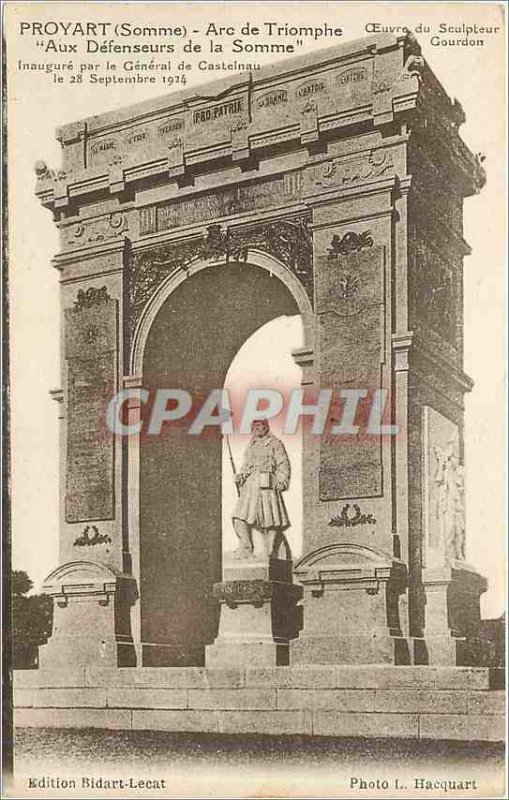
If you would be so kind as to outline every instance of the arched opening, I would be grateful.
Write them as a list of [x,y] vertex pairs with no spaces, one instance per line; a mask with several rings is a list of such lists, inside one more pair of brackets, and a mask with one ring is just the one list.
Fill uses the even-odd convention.
[[[292,351],[303,346],[303,328],[301,315],[279,317],[270,321],[253,333],[242,345],[229,366],[224,385],[231,400],[243,399],[247,390],[252,387],[273,389],[281,392],[285,402],[282,412],[270,421],[271,431],[283,442],[291,463],[291,477],[290,486],[284,497],[291,524],[286,536],[294,559],[300,557],[302,546],[302,431],[300,425],[294,435],[284,434],[286,403],[290,391],[300,385],[302,373],[292,356]],[[240,468],[250,438],[249,434],[240,434],[236,429],[233,435],[223,439],[222,490],[223,553],[236,548],[237,542],[232,523],[232,516],[237,496],[234,484],[230,452],[236,469]]]
[[153,318],[144,343],[142,362],[143,385],[151,392],[160,388],[185,389],[193,396],[195,405],[183,425],[166,424],[159,435],[141,436],[140,443],[139,530],[140,534],[140,629],[144,665],[203,665],[205,645],[213,642],[217,633],[219,608],[212,598],[212,585],[221,580],[222,518],[222,439],[219,429],[210,428],[200,436],[189,435],[188,428],[191,418],[211,390],[223,387],[229,367],[238,351],[254,332],[273,319],[301,313],[297,300],[286,284],[268,269],[248,263],[214,264],[189,274],[163,301]]

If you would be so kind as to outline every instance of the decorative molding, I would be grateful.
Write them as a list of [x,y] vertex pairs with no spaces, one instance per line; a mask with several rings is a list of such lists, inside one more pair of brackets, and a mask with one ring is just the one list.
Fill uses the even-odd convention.
[[316,101],[312,99],[308,99],[302,108],[300,113],[303,115],[308,114],[312,112],[317,112],[318,108]]
[[377,150],[365,156],[346,161],[332,160],[321,163],[313,172],[313,178],[312,182],[314,187],[327,187],[332,185],[347,186],[368,181],[383,176],[386,172],[395,173],[395,166],[392,152],[388,150],[381,151]]
[[313,303],[313,274],[312,235],[308,226],[308,220],[303,218],[258,223],[248,227],[225,229],[217,223],[208,226],[206,234],[191,240],[173,242],[136,253],[127,255],[127,313],[129,329],[129,338],[131,342],[142,311],[162,282],[179,269],[187,270],[193,262],[207,259],[216,260],[225,257],[227,261],[247,261],[249,249],[256,249],[275,257],[291,270],[301,282]]
[[74,308],[76,311],[80,311],[100,305],[111,300],[107,287],[104,285],[100,288],[90,287],[85,290],[79,289],[77,294],[77,298],[74,302]]
[[120,211],[114,211],[106,217],[79,222],[72,226],[62,228],[63,248],[67,248],[84,247],[90,245],[96,245],[121,236],[129,229],[129,227],[126,215]]
[[346,255],[373,246],[373,240],[370,229],[358,234],[352,231],[347,232],[341,237],[337,234],[333,235],[330,248],[328,250],[328,262],[337,260],[340,255]]
[[358,504],[353,504],[354,511],[353,515],[349,515],[350,504],[346,503],[343,507],[340,514],[332,517],[328,524],[331,527],[353,527],[359,525],[366,524],[375,525],[377,521],[373,514],[363,514]]
[[420,55],[410,54],[407,58],[405,62],[403,71],[398,80],[405,80],[417,75],[419,82],[421,79],[425,63],[424,60]]
[[[79,536],[74,540],[73,546],[81,547],[86,546],[94,546],[100,544],[109,544],[113,541],[110,536],[106,534],[100,534],[96,525],[87,525]],[[93,533],[92,537],[89,536],[91,530]]]
[[338,295],[339,299],[351,299],[357,296],[360,286],[360,280],[358,275],[347,274],[347,275],[341,278],[339,282],[339,287]]
[[287,220],[283,219],[259,223],[249,227],[233,229],[230,234],[230,258],[246,261],[248,249],[257,249],[267,253],[278,259],[293,272],[303,285],[313,304],[313,248],[312,235],[307,218]]

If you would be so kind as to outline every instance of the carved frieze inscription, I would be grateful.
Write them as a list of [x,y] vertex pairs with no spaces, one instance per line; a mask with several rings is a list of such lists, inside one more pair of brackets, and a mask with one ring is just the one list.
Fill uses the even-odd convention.
[[385,248],[374,244],[370,231],[359,234],[351,232],[333,237],[328,254],[318,258],[316,281],[316,305],[319,325],[321,386],[333,390],[336,399],[341,389],[366,391],[365,401],[360,401],[356,421],[361,429],[358,435],[345,435],[333,430],[340,422],[343,410],[341,402],[332,405],[328,428],[320,443],[319,494],[321,500],[377,496],[382,493],[382,457],[380,435],[366,433],[367,416],[373,393],[381,387],[381,369],[384,358],[384,304]]
[[425,567],[447,566],[451,561],[465,559],[464,469],[460,462],[460,443],[458,426],[430,406],[423,406],[423,509],[425,553]]
[[281,202],[281,198],[285,191],[285,183],[282,177],[247,186],[235,186],[217,193],[205,195],[175,204],[159,207],[157,224],[160,231],[177,227],[185,222],[189,223],[218,217],[227,216],[260,208],[269,207]]
[[114,518],[114,438],[106,427],[105,414],[107,405],[116,390],[116,382],[118,307],[117,301],[110,297],[105,287],[99,288],[91,287],[85,291],[79,290],[74,306],[64,312],[65,336],[65,356],[67,364],[67,433],[65,517],[67,522],[87,521]]
[[286,200],[299,198],[301,182],[301,172],[292,172],[252,184],[227,187],[213,192],[163,204],[156,207],[151,206],[140,210],[140,234],[144,235],[206,220],[230,216],[248,211],[280,205]]
[[151,125],[142,124],[134,125],[123,131],[91,138],[88,144],[87,160],[90,167],[111,167],[125,162],[142,161],[147,160],[147,156],[162,156],[173,147],[176,140],[183,140],[185,124],[185,118],[181,115],[174,115]]

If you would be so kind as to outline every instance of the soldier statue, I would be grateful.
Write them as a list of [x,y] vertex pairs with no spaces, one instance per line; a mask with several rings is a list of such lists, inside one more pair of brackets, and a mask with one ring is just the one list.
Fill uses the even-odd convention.
[[252,438],[245,452],[241,471],[235,475],[235,481],[238,487],[239,497],[233,513],[233,526],[239,541],[235,555],[237,559],[252,558],[254,554],[253,531],[259,532],[262,537],[266,557],[273,556],[282,542],[286,542],[283,532],[290,524],[282,493],[288,489],[290,480],[290,462],[283,443],[272,434],[267,420],[255,420],[252,425]]

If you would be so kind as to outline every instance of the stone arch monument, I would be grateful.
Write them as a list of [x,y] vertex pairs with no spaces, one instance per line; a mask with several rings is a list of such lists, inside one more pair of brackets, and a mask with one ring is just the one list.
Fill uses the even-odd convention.
[[[464,396],[472,382],[463,372],[462,269],[469,248],[462,235],[462,200],[482,189],[485,173],[458,134],[464,118],[460,103],[449,99],[412,38],[379,35],[169,96],[61,127],[62,169],[37,165],[37,196],[53,212],[62,246],[53,263],[60,273],[62,320],[62,388],[53,393],[60,406],[61,486],[60,564],[44,585],[55,600],[55,633],[41,652],[41,663],[123,666],[227,664],[240,658],[247,628],[264,664],[474,664],[480,597],[487,584],[465,560],[461,475]],[[305,432],[303,444],[303,556],[291,571],[283,558],[243,573],[221,571],[220,439],[212,435],[201,442],[174,427],[168,437],[113,437],[104,424],[105,405],[119,389],[188,388],[198,394],[221,384],[236,351],[255,330],[278,315],[301,313],[306,343],[294,356],[301,368],[304,388],[387,390],[397,435],[351,436],[348,442]],[[125,407],[128,420],[137,420],[141,404],[133,390]]]

